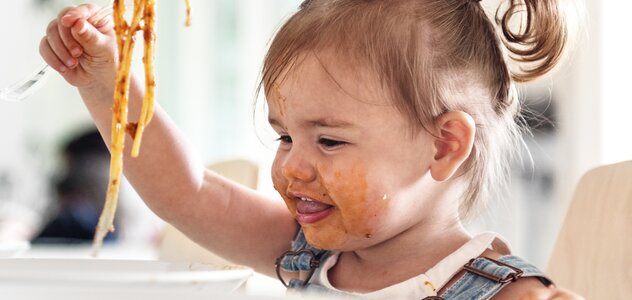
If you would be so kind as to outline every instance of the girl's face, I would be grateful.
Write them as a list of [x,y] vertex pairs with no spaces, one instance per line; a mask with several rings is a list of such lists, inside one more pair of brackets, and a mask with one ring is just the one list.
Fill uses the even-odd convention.
[[286,75],[284,80],[268,91],[269,119],[271,125],[278,134],[280,143],[272,168],[272,177],[275,189],[280,193],[292,214],[301,225],[310,244],[319,248],[346,251],[368,247],[386,240],[418,223],[428,208],[426,199],[430,198],[428,190],[430,180],[429,163],[433,155],[432,138],[424,131],[412,134],[406,118],[394,108],[376,80],[361,72],[348,70],[329,62],[326,69],[314,55],[307,55],[302,62]]

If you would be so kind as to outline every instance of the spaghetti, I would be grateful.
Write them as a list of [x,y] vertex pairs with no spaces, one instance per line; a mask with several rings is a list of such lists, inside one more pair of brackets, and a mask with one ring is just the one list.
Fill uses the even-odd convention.
[[[155,83],[153,59],[156,38],[155,29],[155,0],[134,0],[133,12],[129,24],[124,18],[126,6],[124,0],[113,0],[113,17],[119,56],[118,66],[116,78],[112,111],[111,146],[111,158],[108,188],[104,207],[99,219],[93,242],[93,256],[97,255],[104,239],[108,232],[114,231],[113,222],[117,204],[123,165],[123,152],[125,144],[125,133],[129,133],[133,140],[131,152],[132,157],[138,157],[143,133],[152,118],[154,109],[154,93]],[[128,122],[128,111],[130,76],[130,71],[133,51],[135,44],[135,33],[143,30],[144,46],[144,55],[143,60],[145,75],[145,83],[146,87],[138,123]],[[191,21],[189,0],[185,0],[187,17],[185,25],[189,26]]]

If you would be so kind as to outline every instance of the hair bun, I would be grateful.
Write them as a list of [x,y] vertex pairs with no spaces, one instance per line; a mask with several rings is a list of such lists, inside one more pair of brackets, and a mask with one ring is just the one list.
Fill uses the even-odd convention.
[[[512,78],[518,82],[525,82],[533,80],[551,71],[562,58],[568,39],[568,29],[565,21],[565,17],[558,0],[528,0],[518,1],[510,0],[508,9],[500,16],[500,7],[496,13],[496,23],[502,28],[503,44],[509,52],[509,57],[519,64],[518,71],[512,71]],[[518,20],[514,19],[515,15],[527,16]],[[518,28],[515,28],[518,21]]]

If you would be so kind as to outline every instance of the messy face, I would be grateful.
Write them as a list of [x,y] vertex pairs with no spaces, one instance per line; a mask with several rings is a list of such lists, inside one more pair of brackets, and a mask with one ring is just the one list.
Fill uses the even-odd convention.
[[267,92],[270,124],[279,135],[279,146],[272,169],[272,176],[275,188],[284,199],[289,210],[301,225],[310,244],[323,249],[350,250],[366,247],[379,243],[405,230],[417,222],[424,204],[416,197],[410,196],[421,193],[419,181],[427,175],[432,151],[425,132],[412,134],[406,118],[395,109],[378,82],[371,75],[328,62],[326,58],[310,54],[284,76],[281,82],[271,85],[271,90]]

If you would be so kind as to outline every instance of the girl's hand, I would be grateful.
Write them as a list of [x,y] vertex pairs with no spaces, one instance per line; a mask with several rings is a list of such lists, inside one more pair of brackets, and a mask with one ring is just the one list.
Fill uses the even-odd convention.
[[553,287],[548,288],[539,288],[530,290],[526,295],[520,298],[520,300],[584,300],[584,298],[579,295],[567,290],[561,288]]
[[61,74],[67,82],[76,87],[89,89],[98,87],[113,88],[115,78],[117,61],[117,48],[112,17],[108,16],[98,20],[90,19],[100,8],[93,4],[84,4],[74,7],[67,7],[60,12],[57,18],[51,21],[47,27],[46,34],[42,39],[40,45],[40,54],[47,63]]

